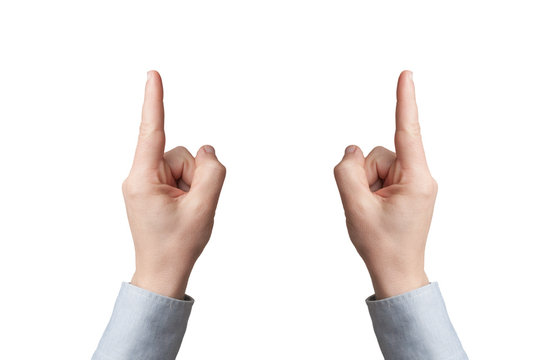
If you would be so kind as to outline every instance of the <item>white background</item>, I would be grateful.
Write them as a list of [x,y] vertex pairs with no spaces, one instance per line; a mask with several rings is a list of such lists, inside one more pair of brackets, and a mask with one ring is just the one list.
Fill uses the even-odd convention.
[[188,291],[196,300],[179,359],[382,359],[363,299],[372,294],[370,278],[347,236],[341,204],[331,170],[349,143],[359,144],[366,153],[377,144],[393,148],[395,85],[401,69],[413,69],[424,141],[431,171],[439,183],[439,193],[427,250],[427,272],[431,280],[439,282],[455,327],[471,359],[541,359],[540,340],[541,306],[541,153],[542,89],[541,14],[536,2],[516,1],[388,1],[384,2],[279,0],[151,2],[129,1],[2,1],[0,7],[0,154],[1,160],[0,213],[1,338],[0,359],[89,359],[107,323],[121,282],[130,280],[134,267],[133,250],[120,188],[130,166],[136,142],[146,71],[157,68],[163,76],[165,89],[167,149],[182,144],[194,152],[203,144],[212,143],[228,171],[211,240],[192,273]]

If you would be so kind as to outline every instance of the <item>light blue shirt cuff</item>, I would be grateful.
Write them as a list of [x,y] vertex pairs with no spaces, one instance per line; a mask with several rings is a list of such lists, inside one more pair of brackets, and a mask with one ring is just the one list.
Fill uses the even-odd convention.
[[464,350],[449,318],[438,284],[434,282],[422,287],[400,295],[376,301],[374,295],[369,297],[366,301],[381,350],[386,360],[408,360],[412,359],[421,360],[428,359],[437,360],[463,360],[468,358]]
[[114,307],[112,315],[105,331],[93,356],[92,360],[174,360],[179,350],[187,325],[194,299],[186,295],[184,301],[164,296],[148,291],[125,282],[123,282]]

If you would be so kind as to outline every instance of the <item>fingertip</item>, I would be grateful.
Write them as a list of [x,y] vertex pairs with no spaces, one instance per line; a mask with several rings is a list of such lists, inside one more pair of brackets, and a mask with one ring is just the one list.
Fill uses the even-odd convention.
[[157,70],[151,70],[147,72],[147,80],[145,88],[145,100],[150,101],[154,105],[154,101],[163,101],[163,89],[161,77]]
[[196,155],[197,156],[207,156],[211,155],[212,156],[216,156],[216,152],[213,146],[209,145],[204,145],[200,147]]
[[343,159],[354,158],[356,158],[363,162],[364,158],[364,155],[361,149],[356,145],[350,145],[345,148],[344,156]]
[[149,70],[147,73],[146,91],[148,92],[157,93],[161,93],[162,85],[162,81],[161,76],[158,71],[154,70]]
[[355,152],[360,149],[355,145],[350,145],[345,148],[345,155],[347,155]]
[[413,86],[413,72],[409,70],[403,70],[400,74],[398,80],[398,82],[397,86],[398,96],[400,96],[400,92],[405,90],[405,89],[410,87]]
[[202,148],[204,152],[208,154],[212,154],[215,155],[215,150],[213,146],[209,145],[204,145]]
[[195,158],[196,165],[192,187],[197,192],[204,191],[204,195],[216,200],[218,197],[226,175],[226,167],[217,159],[214,147],[210,145],[203,145],[198,151]]
[[334,171],[336,176],[341,173],[345,171],[349,171],[353,168],[363,168],[365,162],[365,158],[362,151],[358,146],[354,145],[350,145],[345,148],[345,152],[343,157],[339,163],[335,166]]
[[334,176],[345,207],[348,207],[348,204],[354,199],[353,194],[360,194],[370,192],[368,185],[364,167],[365,158],[361,149],[355,145],[348,145],[345,150],[345,154],[343,158],[334,168]]
[[411,104],[416,102],[414,82],[413,81],[413,74],[411,70],[405,70],[401,72],[398,80],[397,89],[397,101],[400,103]]
[[148,71],[147,72],[147,80],[155,79],[156,78],[160,78],[160,75],[158,71],[156,70],[150,70]]
[[410,70],[403,70],[400,75],[400,79],[403,78],[405,78],[407,80],[413,81],[413,72]]
[[213,146],[209,145],[204,145],[199,148],[199,149],[196,154],[196,162],[199,162],[209,160],[218,161],[218,159],[216,155],[216,151]]

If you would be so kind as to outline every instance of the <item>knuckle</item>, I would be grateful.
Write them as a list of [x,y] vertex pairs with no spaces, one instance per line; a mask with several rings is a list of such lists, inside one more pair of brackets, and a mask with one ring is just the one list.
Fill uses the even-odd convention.
[[334,175],[336,178],[340,177],[344,167],[342,162],[338,164],[334,167]]
[[392,151],[383,146],[375,146],[377,147],[373,148],[366,158],[365,161],[370,164],[381,159],[386,159],[390,157],[391,156],[395,156],[395,153]]
[[214,161],[210,162],[206,165],[209,170],[219,176],[224,177],[226,174],[226,168],[223,164],[218,161]]
[[139,129],[139,135],[141,138],[145,138],[147,136],[151,133],[152,133],[152,129],[150,125],[146,122],[142,121],[140,124]]
[[438,193],[438,183],[433,177],[432,180],[433,190],[435,194]]
[[125,196],[129,196],[133,191],[133,186],[131,181],[130,178],[126,178],[122,183],[122,189],[123,193]]
[[438,190],[438,185],[436,181],[431,176],[429,179],[420,184],[419,189],[420,194],[427,197],[434,197],[436,194]]
[[420,122],[415,121],[410,124],[409,125],[407,129],[410,134],[417,137],[421,136],[421,127],[419,123]]
[[222,164],[223,163],[218,162],[216,170],[219,173],[225,175],[227,171],[226,167]]
[[142,123],[141,124],[139,130],[139,140],[142,141],[148,141],[153,139],[158,138],[163,136],[163,131],[158,128],[157,128],[150,124]]
[[223,165],[221,163],[220,172],[222,179],[225,179],[227,172],[227,168]]
[[336,177],[340,177],[341,176],[345,173],[349,172],[352,167],[353,163],[349,161],[344,160],[342,161],[334,167],[334,173]]
[[129,197],[129,198],[138,196],[143,193],[143,191],[141,187],[136,185],[133,180],[129,177],[123,181],[122,186],[122,190],[125,197]]
[[177,146],[171,151],[174,151],[178,153],[189,153],[188,149],[186,147],[182,146]]
[[166,158],[167,157],[170,156],[175,158],[180,157],[184,157],[182,156],[188,153],[188,150],[183,146],[177,146],[173,148],[165,153]]

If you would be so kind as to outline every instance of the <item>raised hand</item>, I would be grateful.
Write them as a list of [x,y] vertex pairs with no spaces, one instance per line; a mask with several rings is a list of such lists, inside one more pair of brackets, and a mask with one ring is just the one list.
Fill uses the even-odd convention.
[[354,145],[347,147],[343,159],[334,169],[335,176],[345,212],[348,231],[352,242],[363,259],[369,271],[377,300],[407,292],[429,283],[424,268],[424,253],[437,193],[437,184],[431,175],[427,165],[421,137],[412,73],[406,70],[400,74],[397,89],[395,147],[396,153],[382,147],[376,147],[365,157],[360,148]]
[[132,168],[122,187],[136,254],[136,270],[131,281],[133,285],[167,296],[180,299],[184,298],[189,275],[197,259],[209,240],[213,227],[215,211],[227,169],[218,161],[213,148],[208,145],[201,147],[194,158],[185,147],[177,147],[164,154],[165,141],[164,122],[163,89],[160,75],[154,71],[149,71],[147,80],[138,142]]

